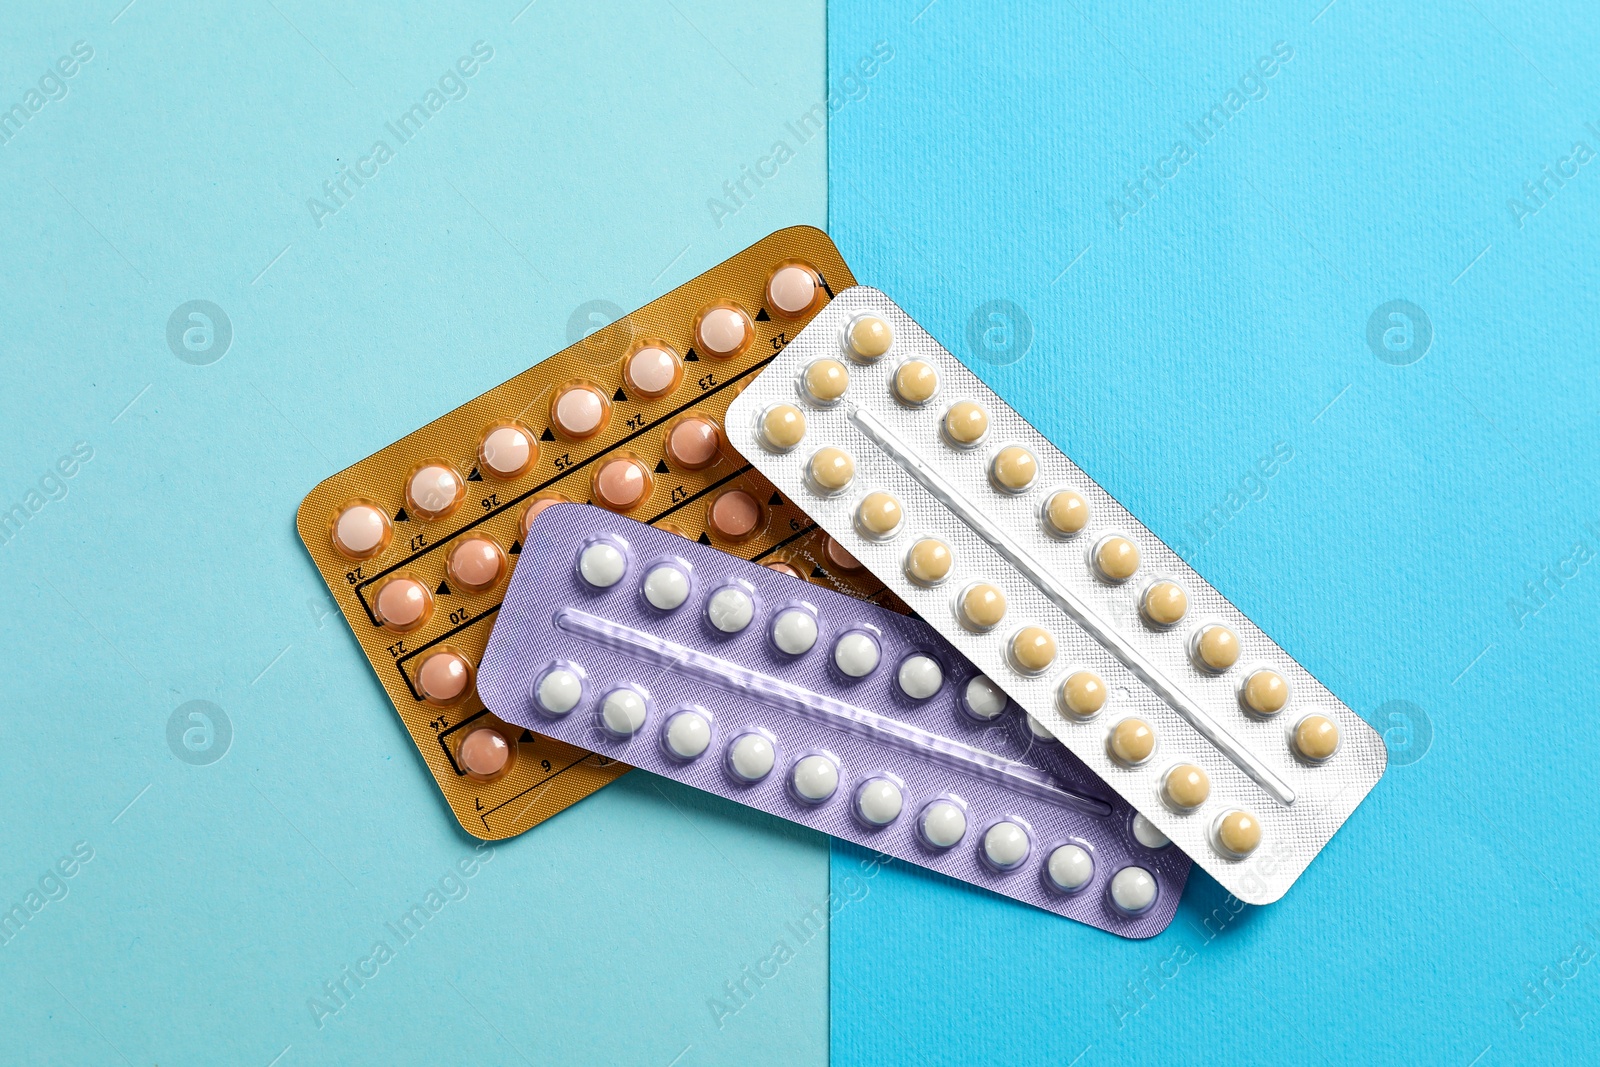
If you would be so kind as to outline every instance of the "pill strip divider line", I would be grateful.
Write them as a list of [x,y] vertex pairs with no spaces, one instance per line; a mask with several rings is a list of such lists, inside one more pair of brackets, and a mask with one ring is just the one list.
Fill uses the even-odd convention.
[[1097,818],[1109,818],[1114,811],[1110,803],[1069,790],[1045,772],[877,714],[663,638],[570,607],[557,610],[553,624],[562,631],[663,670],[678,673],[738,697],[746,697],[774,709],[906,753],[1048,803],[1070,807]]
[[925,489],[957,519],[985,541],[1043,595],[1076,622],[1193,727],[1207,741],[1281,805],[1291,806],[1297,797],[1293,789],[1235,740],[1231,734],[1150,660],[1107,624],[1084,602],[968,502],[958,490],[912,452],[908,446],[872,414],[853,404],[846,416],[862,434]]

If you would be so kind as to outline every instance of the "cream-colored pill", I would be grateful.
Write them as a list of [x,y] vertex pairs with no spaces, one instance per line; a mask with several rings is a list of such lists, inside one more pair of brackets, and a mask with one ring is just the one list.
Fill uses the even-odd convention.
[[797,408],[788,404],[779,404],[769,408],[762,414],[760,428],[763,441],[771,450],[788,451],[799,444],[806,432],[806,422],[804,414]]
[[1112,755],[1120,762],[1131,765],[1138,765],[1148,759],[1154,750],[1155,734],[1152,727],[1142,719],[1130,718],[1118,723],[1111,733],[1109,744]]
[[987,432],[989,421],[988,412],[980,405],[971,401],[961,401],[951,406],[944,418],[944,431],[952,441],[961,446],[971,446],[980,441]]
[[975,583],[962,592],[957,608],[963,620],[968,626],[981,630],[993,629],[1003,619],[1006,609],[1006,597],[998,587],[988,583]]
[[1099,676],[1089,671],[1077,671],[1070,675],[1061,685],[1061,702],[1068,712],[1081,718],[1091,717],[1103,709],[1107,699],[1106,685]]
[[1035,456],[1028,449],[1013,445],[1001,449],[996,455],[991,465],[991,476],[997,486],[1006,492],[1022,492],[1031,486],[1037,477],[1038,465]]
[[901,365],[897,370],[894,377],[894,392],[904,402],[917,405],[925,403],[934,396],[938,388],[938,375],[932,365],[923,360],[912,360]]
[[1039,626],[1025,626],[1013,636],[1010,648],[1013,664],[1026,673],[1037,674],[1047,669],[1054,661],[1057,651],[1056,641],[1048,631]]
[[1075,491],[1063,490],[1051,495],[1046,502],[1044,510],[1045,523],[1050,533],[1063,537],[1075,535],[1084,529],[1089,519],[1089,507],[1083,497]]
[[1309,760],[1320,762],[1330,758],[1338,748],[1339,732],[1336,724],[1323,715],[1309,715],[1297,725],[1294,735],[1294,745],[1299,754]]
[[1227,627],[1217,623],[1202,628],[1195,644],[1195,656],[1198,663],[1203,669],[1218,673],[1224,672],[1236,663],[1239,655],[1239,644],[1237,636]]
[[874,361],[882,357],[890,348],[893,340],[892,329],[886,321],[876,316],[867,315],[856,318],[847,329],[847,345],[852,354],[863,361]]
[[953,558],[949,546],[944,542],[935,538],[923,538],[914,543],[907,554],[904,570],[908,578],[921,585],[936,585],[949,575],[953,562]]
[[1274,671],[1263,669],[1251,673],[1242,690],[1242,699],[1247,708],[1258,715],[1269,716],[1281,711],[1289,700],[1289,690],[1287,682],[1282,675]]
[[881,539],[890,537],[899,530],[903,520],[903,510],[898,500],[888,492],[876,491],[865,496],[857,510],[857,523],[864,534],[870,537]]
[[1137,547],[1126,538],[1119,536],[1112,536],[1104,539],[1097,546],[1094,553],[1095,566],[1100,575],[1108,581],[1121,582],[1131,577],[1137,570],[1140,563],[1140,555]]
[[836,492],[846,487],[853,479],[855,471],[854,459],[848,453],[838,447],[828,446],[814,454],[808,466],[808,470],[812,481],[816,486],[826,492]]
[[1168,770],[1163,782],[1163,797],[1172,807],[1184,811],[1193,810],[1205,802],[1209,795],[1209,778],[1204,770],[1193,764],[1180,764]]
[[1187,597],[1185,591],[1174,582],[1163,580],[1152,584],[1144,593],[1141,605],[1144,614],[1151,623],[1160,627],[1170,627],[1182,619],[1187,609]]
[[1233,810],[1225,814],[1218,822],[1216,832],[1217,843],[1223,852],[1236,858],[1247,856],[1259,846],[1262,834],[1259,822],[1255,817],[1245,811]]
[[831,403],[843,396],[849,386],[849,372],[841,361],[829,358],[815,361],[806,368],[803,379],[805,391],[813,398],[822,403]]

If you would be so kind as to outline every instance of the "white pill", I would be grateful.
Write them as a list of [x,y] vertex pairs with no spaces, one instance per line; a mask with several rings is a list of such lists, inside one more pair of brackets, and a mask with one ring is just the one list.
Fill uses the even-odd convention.
[[881,777],[871,779],[862,786],[856,797],[856,810],[861,819],[873,826],[882,826],[894,821],[900,815],[903,805],[903,796],[901,790],[894,782]]
[[831,797],[837,788],[839,777],[837,765],[822,755],[810,755],[797,762],[791,773],[791,780],[796,794],[805,801],[819,803]]
[[923,812],[920,824],[921,833],[925,841],[934,847],[942,849],[949,848],[960,841],[966,830],[966,816],[960,807],[948,800],[939,800],[929,805]]
[[644,584],[644,594],[647,601],[659,610],[673,610],[682,605],[689,595],[689,584],[687,576],[677,567],[664,564],[655,567],[647,574]]
[[704,752],[710,742],[711,730],[709,722],[701,715],[692,711],[680,711],[672,716],[667,725],[665,737],[666,746],[673,755],[686,760],[697,758]]
[[1092,856],[1083,847],[1073,844],[1066,844],[1055,849],[1050,855],[1047,866],[1047,873],[1051,883],[1061,890],[1068,892],[1080,889],[1092,879],[1094,866]]
[[631,736],[641,728],[645,721],[647,713],[646,701],[636,692],[629,689],[617,689],[608,694],[603,701],[601,711],[602,720],[607,729],[619,736]]
[[723,633],[736,633],[748,626],[754,615],[754,605],[750,595],[736,587],[726,587],[713,594],[707,606],[707,617],[714,627]]
[[772,639],[777,648],[789,655],[800,655],[809,651],[816,643],[818,636],[818,626],[814,617],[807,611],[797,608],[790,608],[780,613],[773,624]]
[[878,666],[880,655],[878,644],[868,635],[859,631],[853,631],[842,636],[836,643],[834,649],[834,663],[842,673],[852,678],[861,678],[871,673]]
[[1044,744],[1055,743],[1057,739],[1042,723],[1030,714],[1026,714],[1025,719],[1028,730],[1033,739],[1039,743]]
[[615,546],[606,542],[597,542],[586,547],[580,555],[579,568],[583,579],[592,586],[599,588],[609,588],[620,580],[626,569],[626,560]]
[[575,707],[581,698],[582,684],[576,674],[566,668],[557,668],[548,672],[541,678],[537,690],[537,701],[546,712],[556,715],[565,715]]
[[897,675],[897,682],[902,692],[912,699],[923,700],[932,696],[941,688],[943,679],[942,669],[936,660],[924,654],[916,654],[901,662]]
[[1132,831],[1137,841],[1145,847],[1153,850],[1162,848],[1170,844],[1170,840],[1160,829],[1141,813],[1135,813],[1132,822]]
[[995,719],[1004,711],[1007,704],[1007,698],[1004,692],[986,676],[978,675],[969,680],[965,689],[965,705],[969,712],[978,718],[987,721]]
[[1026,859],[1031,847],[1028,835],[1022,827],[1012,821],[1002,821],[989,828],[983,839],[984,855],[991,864],[1002,870],[1012,869]]
[[746,782],[754,782],[763,779],[772,770],[775,760],[775,751],[771,742],[761,734],[748,733],[739,737],[730,748],[729,765],[735,775]]
[[1158,887],[1150,872],[1141,867],[1129,866],[1118,871],[1111,880],[1110,891],[1113,902],[1119,909],[1131,915],[1146,911],[1154,902]]

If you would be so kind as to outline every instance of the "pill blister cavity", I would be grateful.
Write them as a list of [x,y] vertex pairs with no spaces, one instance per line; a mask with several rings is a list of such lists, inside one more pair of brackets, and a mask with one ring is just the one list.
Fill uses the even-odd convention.
[[562,716],[571,712],[578,704],[582,696],[582,681],[574,671],[564,667],[557,667],[548,671],[540,678],[536,690],[536,700],[540,708],[546,713],[553,716]]
[[392,536],[392,528],[388,516],[371,502],[353,501],[340,510],[331,528],[331,539],[337,551],[351,559],[364,560],[380,554],[388,545]]
[[1141,719],[1129,718],[1121,721],[1112,729],[1108,744],[1111,755],[1122,764],[1130,766],[1140,765],[1149,759],[1155,747],[1155,734],[1151,725]]
[[738,737],[729,748],[728,765],[733,775],[740,780],[749,783],[757,782],[765,778],[773,768],[776,756],[773,744],[767,737],[757,733],[745,733]]
[[833,795],[839,785],[839,768],[830,758],[818,754],[811,754],[797,761],[791,770],[790,783],[795,795],[804,802],[815,804],[824,802]]
[[555,432],[568,439],[583,440],[594,437],[606,427],[611,415],[610,401],[600,389],[586,382],[571,382],[560,387],[553,396],[550,408],[550,421]]
[[1339,730],[1332,720],[1320,714],[1312,714],[1302,719],[1295,728],[1293,738],[1294,747],[1300,756],[1312,762],[1322,762],[1332,757],[1338,749],[1340,738]]
[[691,710],[680,710],[669,719],[663,734],[663,743],[669,754],[683,761],[693,760],[705,752],[711,740],[711,727],[709,721],[699,712]]
[[438,706],[450,706],[460,701],[470,690],[472,682],[472,669],[470,663],[459,653],[449,650],[440,650],[429,653],[422,661],[417,671],[417,688],[426,702]]
[[806,367],[802,377],[803,387],[808,396],[816,402],[825,405],[834,403],[844,395],[849,385],[849,373],[844,363],[831,357],[814,361]]
[[1030,713],[1025,713],[1024,722],[1031,738],[1035,743],[1046,744],[1053,744],[1059,741],[1042,722]]
[[814,616],[803,608],[793,607],[784,610],[777,615],[772,624],[772,642],[780,651],[792,656],[802,655],[810,651],[818,639],[818,625]]
[[965,711],[975,719],[985,722],[993,721],[1005,711],[1008,701],[1006,694],[989,677],[978,675],[969,680],[963,690],[963,706]]
[[849,453],[837,447],[827,446],[817,451],[812,457],[808,465],[808,475],[815,488],[823,494],[837,493],[847,487],[853,479],[856,465]]
[[1013,635],[1009,650],[1013,665],[1021,672],[1027,674],[1037,674],[1046,670],[1054,663],[1057,652],[1057,646],[1054,637],[1042,627],[1030,625],[1022,628]]
[[496,778],[506,770],[512,759],[512,746],[505,736],[497,730],[489,727],[482,727],[471,730],[461,741],[456,752],[457,761],[468,775],[478,780],[490,780]]
[[631,737],[643,727],[648,715],[648,703],[638,692],[628,688],[619,688],[607,694],[601,705],[601,721],[606,730],[616,737],[623,738]]
[[726,359],[738,356],[748,349],[754,338],[753,324],[744,310],[730,303],[719,303],[709,306],[700,312],[694,323],[694,334],[697,347],[712,357]]
[[1111,880],[1109,891],[1112,902],[1118,909],[1129,915],[1141,914],[1153,906],[1157,895],[1157,883],[1149,871],[1137,866],[1128,866],[1118,871]]
[[483,592],[497,585],[506,572],[507,561],[504,553],[495,542],[483,537],[471,536],[458,541],[449,551],[446,564],[446,574],[451,587],[472,592]]
[[538,445],[532,433],[524,426],[514,421],[505,421],[492,424],[484,431],[478,446],[478,460],[481,471],[490,476],[506,480],[518,478],[529,470],[538,458]]
[[1006,493],[1019,493],[1025,491],[1033,485],[1038,473],[1037,459],[1031,451],[1020,446],[1012,445],[1001,449],[995,456],[990,467],[990,476],[996,487]]
[[1249,813],[1235,809],[1226,812],[1218,818],[1213,835],[1215,844],[1220,852],[1231,858],[1242,858],[1252,853],[1260,844],[1262,833],[1259,821]]
[[919,821],[918,828],[923,841],[933,848],[943,850],[953,847],[964,837],[967,826],[966,814],[961,807],[949,800],[940,799],[931,803],[924,808]]
[[624,360],[623,379],[628,394],[647,400],[659,399],[674,392],[682,382],[683,365],[677,353],[669,345],[659,341],[644,341]]
[[425,520],[433,520],[446,517],[459,507],[465,495],[465,482],[453,467],[441,462],[428,462],[415,469],[407,479],[405,493],[407,505],[412,515]]
[[1140,554],[1138,548],[1127,538],[1113,534],[1101,540],[1093,552],[1094,567],[1098,575],[1107,582],[1120,583],[1133,576],[1140,564]]
[[1046,865],[1046,876],[1049,884],[1061,892],[1077,892],[1092,880],[1094,869],[1093,859],[1089,852],[1080,845],[1068,843],[1058,847],[1051,852]]
[[711,419],[703,415],[691,414],[674,423],[666,434],[664,449],[667,459],[674,469],[697,471],[712,466],[721,458],[723,445],[721,431]]
[[1046,532],[1057,537],[1071,537],[1081,532],[1087,525],[1090,515],[1088,503],[1078,492],[1070,490],[1061,490],[1052,494],[1046,499],[1042,512],[1043,522]]
[[893,340],[893,332],[887,321],[875,315],[862,315],[854,319],[846,328],[845,347],[854,358],[865,363],[875,362],[889,351]]
[[761,506],[754,496],[742,489],[728,489],[717,495],[707,509],[707,523],[711,533],[723,540],[737,542],[749,539],[761,528],[763,514]]
[[1134,837],[1140,845],[1148,849],[1157,850],[1167,847],[1171,842],[1167,835],[1157,827],[1154,823],[1141,813],[1136,812],[1133,816],[1131,822],[1131,829]]
[[861,631],[849,631],[836,641],[833,652],[833,662],[840,672],[850,678],[862,678],[873,672],[878,666],[880,655],[879,643],[870,635]]
[[598,541],[585,547],[579,555],[579,572],[586,583],[593,587],[603,589],[612,587],[622,578],[626,570],[626,558],[616,546],[606,541]]
[[723,633],[730,634],[739,632],[749,625],[754,615],[754,602],[750,595],[741,588],[731,586],[720,589],[707,602],[706,617],[714,628]]
[[1161,629],[1170,628],[1183,618],[1187,610],[1187,595],[1181,586],[1169,580],[1161,580],[1151,584],[1145,591],[1141,599],[1141,610],[1144,617],[1151,625]]
[[980,631],[991,630],[1003,620],[1006,609],[1006,599],[1004,593],[995,585],[988,583],[974,583],[966,588],[958,599],[958,613],[963,624],[972,629]]
[[689,581],[687,575],[678,567],[668,564],[659,564],[650,570],[644,580],[642,591],[647,602],[659,610],[670,611],[682,606],[689,594]]
[[937,373],[931,364],[922,360],[911,360],[903,364],[896,370],[893,380],[894,393],[902,402],[915,406],[923,405],[932,399],[938,391],[939,381]]
[[903,523],[903,509],[897,498],[887,492],[875,491],[866,495],[857,508],[856,525],[863,536],[873,540],[888,540],[898,533]]
[[805,576],[798,568],[788,561],[780,560],[771,560],[763,563],[766,568],[775,572],[800,580],[804,580]]
[[930,537],[917,540],[908,551],[904,565],[905,573],[910,580],[922,586],[935,586],[947,579],[953,564],[953,556],[949,547],[944,541]]
[[855,573],[864,570],[864,564],[834,539],[830,537],[825,541],[824,554],[830,564],[839,571],[847,573]]
[[1251,672],[1241,689],[1241,701],[1247,710],[1259,716],[1267,717],[1277,714],[1289,701],[1289,688],[1286,679],[1274,670],[1262,669]]
[[903,808],[903,795],[899,786],[888,778],[876,777],[864,783],[857,792],[855,800],[855,814],[865,823],[873,827],[888,825],[898,818]]
[[1180,812],[1187,812],[1199,807],[1208,799],[1210,787],[1209,777],[1204,770],[1193,764],[1183,763],[1170,768],[1163,777],[1162,796],[1168,806]]
[[1236,664],[1240,653],[1239,642],[1235,633],[1229,628],[1220,624],[1209,624],[1196,631],[1193,643],[1193,659],[1197,666],[1210,673],[1223,673]]
[[374,612],[382,626],[390,630],[401,633],[416,629],[426,622],[433,608],[432,596],[427,587],[417,580],[408,576],[394,576],[380,586],[374,599]]
[[524,510],[519,523],[519,528],[522,539],[526,542],[533,524],[540,514],[553,505],[563,503],[573,503],[570,499],[562,494],[551,491],[538,494],[533,498]]
[[1091,718],[1104,708],[1108,694],[1104,681],[1095,673],[1084,670],[1071,673],[1063,682],[1061,688],[1061,704],[1070,715],[1082,719]]
[[1000,871],[1014,870],[1025,862],[1031,850],[1031,841],[1026,830],[1016,822],[1005,820],[992,825],[984,834],[982,845],[984,859],[993,868]]
[[769,277],[766,288],[766,300],[774,315],[791,319],[802,318],[819,309],[827,302],[827,294],[820,275],[809,265],[796,261],[779,265]]
[[960,401],[950,407],[943,419],[944,432],[949,441],[958,447],[969,448],[978,445],[987,434],[990,420],[988,413],[981,405],[972,401]]
[[924,700],[930,698],[943,686],[943,671],[938,661],[924,653],[916,653],[902,661],[896,675],[896,682],[901,692],[907,697],[914,700]]
[[779,404],[765,409],[760,418],[760,436],[765,447],[778,452],[787,452],[797,446],[805,435],[806,421],[803,412],[791,404]]
[[595,504],[616,512],[627,512],[637,507],[649,497],[653,489],[653,481],[647,466],[639,457],[624,453],[607,458],[595,468],[591,480],[591,490]]

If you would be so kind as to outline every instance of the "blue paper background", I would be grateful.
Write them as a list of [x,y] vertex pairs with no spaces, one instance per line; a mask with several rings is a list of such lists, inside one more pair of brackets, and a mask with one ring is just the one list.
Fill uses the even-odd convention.
[[[646,775],[632,775],[459,874],[475,843],[458,829],[293,531],[295,505],[320,480],[568,344],[569,329],[604,324],[590,300],[635,308],[782,225],[824,222],[825,141],[815,137],[720,228],[706,201],[784,136],[784,123],[824,94],[821,3],[746,10],[714,0],[646,4],[507,1],[350,7],[281,0],[219,5],[187,0],[7,4],[0,19],[0,109],[18,102],[81,39],[94,54],[0,149],[0,509],[39,493],[40,509],[0,545],[0,648],[5,648],[0,909],[21,903],[77,841],[94,853],[0,949],[0,1062],[61,1064],[658,1063],[820,1062],[826,1054],[826,942],[817,937],[720,1027],[708,1007],[828,892],[823,839]],[[192,699],[214,702],[232,725],[231,748],[211,765],[181,763],[167,743],[168,716]],[[192,366],[168,348],[168,316],[197,298],[220,306],[234,334],[222,359]],[[404,146],[383,128],[482,39],[494,55]],[[395,156],[319,228],[304,202],[381,137]],[[383,937],[396,955],[319,1028],[306,1004]],[[438,914],[404,947],[385,928],[453,871]],[[79,441],[94,458],[38,487]]]
[[[1548,187],[1538,212],[1522,188],[1583,143],[1600,152],[1599,16],[1592,4],[1464,0],[1128,4],[834,0],[829,7],[829,73],[837,83],[881,40],[895,55],[832,120],[829,228],[860,278],[888,292],[1380,731],[1392,745],[1388,775],[1280,904],[1246,909],[1197,870],[1173,927],[1153,941],[1133,945],[914,870],[886,870],[834,921],[831,983],[835,1063],[1448,1063],[1592,1062],[1600,1033],[1600,918],[1593,790],[1600,664],[1600,392],[1595,347],[1600,159]],[[1417,321],[1407,351],[1368,347],[1368,317],[1392,299],[1420,306],[1434,334],[1421,359]],[[1254,82],[1208,144],[1188,129],[1282,41],[1294,56]],[[1135,212],[1107,206],[1182,141],[1191,153]],[[1031,345],[1019,353],[1020,316],[971,318],[989,300],[1011,301],[1031,324]],[[836,845],[833,888],[844,895],[862,853]],[[1511,608],[1550,567],[1559,573],[1534,614]],[[1294,456],[1268,479],[1246,477],[1280,441]]]

